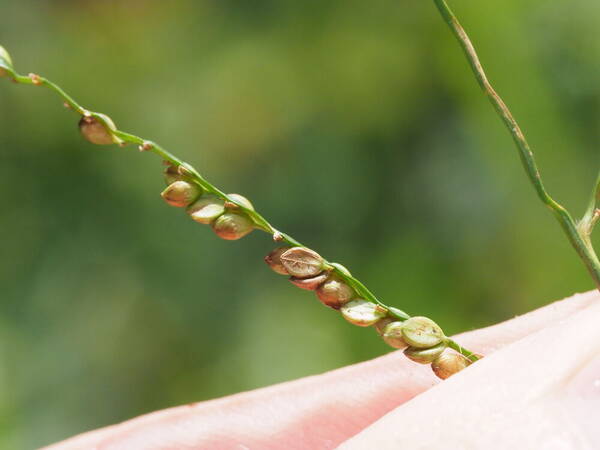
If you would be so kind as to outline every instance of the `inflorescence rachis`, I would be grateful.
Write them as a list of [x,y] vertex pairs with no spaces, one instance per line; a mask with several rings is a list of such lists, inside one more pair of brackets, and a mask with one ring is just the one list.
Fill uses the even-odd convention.
[[[412,317],[399,309],[385,305],[362,283],[340,264],[328,261],[290,236],[277,230],[255,210],[251,202],[240,194],[226,194],[205,179],[190,165],[178,159],[156,143],[119,130],[108,116],[85,109],[59,87],[47,79],[36,74],[20,75],[15,71],[9,53],[0,45],[0,76],[7,76],[17,83],[48,87],[64,98],[64,105],[80,115],[79,128],[82,134],[89,142],[99,145],[117,144],[122,147],[135,143],[141,151],[154,153],[162,158],[166,166],[164,173],[167,188],[160,194],[169,205],[186,209],[189,216],[198,223],[210,225],[218,237],[228,240],[238,240],[256,229],[269,233],[280,245],[266,256],[265,260],[274,272],[288,276],[291,282],[302,289],[314,291],[323,304],[339,312],[350,323],[364,327],[373,326],[385,342],[394,348],[403,349],[406,356],[417,363],[428,364],[439,378],[446,379],[482,357],[466,349],[444,334],[441,328],[428,317]],[[595,188],[589,208],[581,221],[575,222],[567,211],[550,197],[544,188],[530,149],[518,125],[505,104],[488,82],[471,42],[444,0],[434,0],[440,12],[461,44],[479,83],[513,136],[526,171],[540,198],[554,213],[600,289],[600,264],[591,244],[590,235],[593,227],[600,217],[600,178]]]
[[[36,74],[25,76],[17,74],[14,70],[8,53],[0,46],[0,71],[18,83],[44,86],[56,91],[63,97],[65,106],[80,115],[79,128],[83,137],[93,144],[102,145],[116,144],[122,147],[135,143],[141,152],[151,152],[160,156],[165,164],[164,176],[167,186],[160,195],[171,206],[183,208],[194,221],[211,226],[216,235],[227,240],[238,240],[256,229],[268,232],[279,246],[265,257],[267,264],[277,273],[287,275],[293,284],[305,290],[313,290],[324,305],[340,312],[343,317],[351,323],[362,327],[373,326],[386,342],[395,348],[404,349],[407,356],[414,361],[426,364],[433,363],[432,368],[439,377],[445,378],[476,361],[479,357],[444,335],[440,327],[429,319],[422,317],[411,317],[401,310],[385,305],[341,264],[329,262],[288,235],[277,230],[261,215],[256,211],[248,199],[238,194],[226,194],[205,179],[190,165],[181,161],[157,144],[117,129],[110,117],[83,108],[54,83]],[[456,351],[442,354],[448,347]]]

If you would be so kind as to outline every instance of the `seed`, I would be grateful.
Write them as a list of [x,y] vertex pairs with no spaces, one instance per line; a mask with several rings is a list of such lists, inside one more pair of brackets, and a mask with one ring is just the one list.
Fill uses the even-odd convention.
[[404,350],[404,354],[410,359],[418,363],[425,364],[429,364],[441,355],[446,348],[446,343],[441,343],[433,347],[424,349],[422,348],[409,347]]
[[402,330],[403,337],[407,344],[413,347],[422,348],[429,348],[434,346],[443,341],[444,335],[440,327],[429,318],[417,316],[418,317],[413,317],[405,321]]
[[324,260],[319,254],[307,248],[301,247],[293,247],[281,254],[280,258],[281,262],[288,273],[297,278],[308,278],[316,276],[324,270]]
[[433,371],[440,379],[446,379],[470,365],[470,361],[462,355],[455,353],[443,353],[435,359],[431,365]]
[[397,320],[391,317],[384,317],[378,321],[373,325],[375,329],[380,336],[382,336],[385,328],[389,323],[396,321]]
[[327,273],[322,273],[314,277],[308,278],[304,278],[290,277],[289,281],[298,287],[302,289],[309,290],[314,290],[324,283],[327,278]]
[[[243,205],[246,208],[250,210],[254,211],[254,208],[251,202],[245,197],[239,194],[233,193],[232,194],[228,194],[228,198],[229,197]],[[226,206],[229,208],[233,209],[238,208],[238,207],[239,206],[234,203],[230,202],[226,202]]]
[[5,68],[10,69],[12,70],[12,66],[13,66],[12,60],[9,54],[4,47],[0,46],[0,77],[5,76],[9,74]]
[[273,271],[279,274],[285,275],[289,275],[282,262],[281,261],[281,255],[285,252],[291,248],[289,247],[278,247],[269,253],[264,259],[265,261]]
[[169,204],[176,207],[186,207],[192,203],[201,195],[202,191],[200,187],[195,184],[184,181],[176,181],[168,186],[161,194],[164,200]]
[[331,267],[332,266],[339,270],[344,274],[348,276],[351,276],[351,274],[349,270],[344,266],[342,264],[336,263],[331,263]]
[[384,317],[387,311],[378,305],[362,299],[357,299],[349,302],[342,306],[340,310],[344,318],[349,322],[355,325],[364,327],[372,325],[383,317]]
[[331,275],[324,283],[320,285],[316,291],[316,293],[320,301],[327,306],[335,309],[339,309],[343,305],[355,297],[355,293],[353,289],[335,275]]
[[385,342],[392,347],[397,349],[401,349],[406,348],[408,344],[406,342],[403,337],[403,332],[404,322],[398,321],[393,321],[384,327],[382,337]]
[[247,216],[237,213],[230,212],[223,214],[216,219],[212,225],[214,232],[223,239],[228,240],[237,240],[249,234],[254,229],[254,224]]
[[167,185],[169,185],[175,182],[176,181],[182,181],[183,179],[182,175],[180,174],[179,173],[176,166],[172,164],[169,164],[164,170],[164,178]]
[[192,176],[194,170],[193,169],[190,165],[184,162],[179,165],[178,164],[177,170],[179,174],[183,177],[188,177]]
[[213,195],[205,195],[200,198],[189,206],[186,211],[194,221],[204,224],[210,224],[225,212],[224,203],[221,199]]
[[96,114],[103,118],[105,123],[92,116],[83,116],[79,122],[79,128],[81,133],[85,139],[94,144],[101,145],[108,145],[122,142],[112,133],[117,130],[114,122],[107,116],[103,114]]

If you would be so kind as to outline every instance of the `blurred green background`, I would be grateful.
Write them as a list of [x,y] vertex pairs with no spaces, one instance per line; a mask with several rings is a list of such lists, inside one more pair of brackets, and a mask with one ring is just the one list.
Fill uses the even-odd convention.
[[[106,1],[0,1],[0,42],[11,52],[18,72],[38,72],[60,84],[87,108],[108,113],[121,128],[162,143],[226,191],[244,193],[273,224],[350,269],[382,299],[409,312],[433,317],[450,333],[488,325],[593,286],[591,280],[550,214],[540,205],[523,172],[510,137],[479,90],[458,47],[431,2],[334,0]],[[0,448],[32,448],[160,408],[234,393],[329,370],[389,352],[373,331],[354,328],[267,268],[261,259],[275,245],[259,231],[238,242],[225,242],[158,198],[163,185],[160,160],[133,149],[94,147],[77,134],[77,120],[50,91],[0,81],[0,231]],[[491,78],[528,135],[549,190],[579,216],[583,211],[599,166],[600,72],[600,3],[586,0],[474,2],[451,2],[475,42]]]

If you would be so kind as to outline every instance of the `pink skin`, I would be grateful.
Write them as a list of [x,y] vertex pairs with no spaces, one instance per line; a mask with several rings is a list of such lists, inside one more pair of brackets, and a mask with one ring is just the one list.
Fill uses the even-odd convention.
[[428,367],[413,363],[397,351],[370,361],[323,374],[206,402],[191,404],[153,413],[116,425],[81,435],[46,448],[49,450],[110,449],[208,449],[212,450],[275,449],[328,449],[340,446],[345,449],[393,449],[404,448],[437,449],[443,448],[458,449],[484,448],[489,449],[591,449],[600,447],[600,306],[598,292],[589,292],[561,301],[500,324],[458,336],[458,342],[487,356],[483,360],[443,382],[439,382]]

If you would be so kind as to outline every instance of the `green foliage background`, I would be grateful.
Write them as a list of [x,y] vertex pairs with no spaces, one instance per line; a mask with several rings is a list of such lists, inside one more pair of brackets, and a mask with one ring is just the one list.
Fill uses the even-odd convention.
[[[11,52],[20,73],[38,72],[58,83],[89,108],[110,114],[121,128],[158,141],[189,162],[225,191],[244,193],[276,225],[335,261],[344,263],[388,304],[436,319],[450,333],[485,326],[593,286],[551,215],[540,206],[523,173],[509,136],[476,85],[461,52],[430,2],[334,0],[106,1],[0,1],[0,42]],[[157,197],[163,186],[159,159],[128,149],[95,147],[79,138],[75,119],[49,91],[0,81],[0,411],[0,448],[30,448],[161,408],[216,397],[329,370],[389,352],[372,330],[358,330],[267,269],[261,259],[274,245],[259,231],[238,242],[224,242]],[[492,80],[529,136],[549,191],[581,215],[598,169],[600,39],[600,3],[592,1],[509,0],[481,2],[450,2],[475,42]]]

